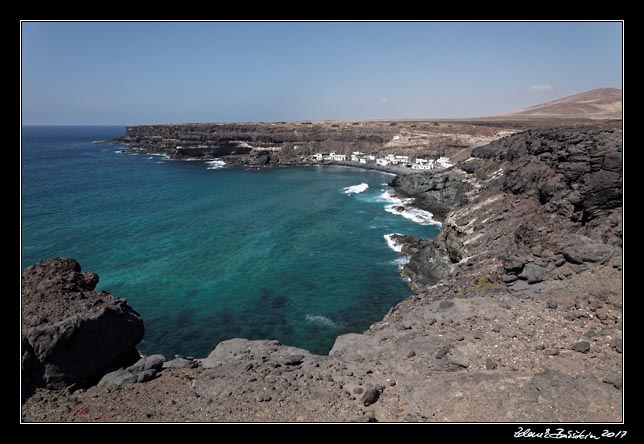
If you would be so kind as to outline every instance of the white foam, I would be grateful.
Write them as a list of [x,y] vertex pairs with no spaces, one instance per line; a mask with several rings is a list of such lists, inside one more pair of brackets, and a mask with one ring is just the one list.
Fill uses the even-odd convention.
[[330,319],[324,316],[318,315],[311,315],[307,314],[305,318],[306,321],[315,324],[330,327],[337,327],[336,323]]
[[401,255],[400,257],[394,260],[394,262],[398,265],[399,269],[401,269],[410,262],[410,256],[406,255]]
[[436,225],[440,226],[441,223],[433,219],[433,215],[431,212],[408,206],[401,206],[405,209],[400,210],[400,205],[393,204],[385,206],[385,211],[395,214],[400,215],[412,221],[421,225]]
[[343,188],[345,194],[358,194],[363,192],[367,190],[369,187],[367,183],[362,183],[360,184]]
[[403,244],[400,243],[393,239],[394,234],[395,235],[399,235],[399,233],[390,233],[383,236],[386,240],[389,247],[393,250],[400,253],[402,250]]
[[219,169],[224,167],[225,166],[225,162],[221,160],[216,160],[218,159],[214,160],[205,162],[207,163],[205,164],[210,165],[206,168],[210,170],[215,169]]
[[412,198],[401,199],[394,196],[389,189],[379,196],[378,200],[391,203],[389,205],[385,205],[385,211],[394,214],[402,216],[421,225],[441,225],[441,223],[433,219],[433,215],[431,212],[410,206],[415,200]]

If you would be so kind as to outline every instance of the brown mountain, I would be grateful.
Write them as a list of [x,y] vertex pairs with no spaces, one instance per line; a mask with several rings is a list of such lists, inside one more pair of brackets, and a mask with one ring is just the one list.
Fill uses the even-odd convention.
[[614,88],[599,88],[530,107],[522,110],[504,114],[498,117],[553,118],[579,118],[602,119],[621,119],[622,115],[622,90]]

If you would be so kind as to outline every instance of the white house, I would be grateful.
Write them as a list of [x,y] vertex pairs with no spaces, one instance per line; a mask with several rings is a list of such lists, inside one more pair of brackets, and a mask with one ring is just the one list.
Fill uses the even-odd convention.
[[433,169],[433,164],[423,163],[416,163],[412,164],[411,168],[415,170],[429,170]]
[[377,164],[382,166],[386,166],[390,164],[390,162],[388,159],[384,158],[380,158],[376,159],[376,161]]
[[376,159],[377,158],[373,155],[368,155],[367,158],[367,160],[371,161],[375,161]]
[[323,154],[321,153],[317,153],[313,155],[312,158],[313,159],[317,161],[319,161],[323,160]]
[[416,164],[426,164],[429,162],[425,159],[419,158],[416,158],[415,161]]
[[451,167],[453,165],[448,157],[439,157],[436,161],[436,162],[440,167],[447,168]]
[[359,161],[359,157],[355,154],[352,154],[351,157],[351,161],[357,161],[355,162]]
[[398,163],[405,164],[409,163],[409,156],[397,155],[395,157],[395,162]]
[[367,163],[367,159],[363,157],[364,158],[360,158],[359,161],[360,163],[365,164]]
[[336,154],[334,153],[332,157],[333,160],[336,161],[345,161],[346,159],[346,155],[342,154]]
[[395,155],[391,154],[387,154],[385,157],[386,160],[390,162],[394,161],[395,159]]
[[402,136],[400,135],[394,135],[392,139],[392,140],[397,141],[395,140],[400,140]]
[[351,153],[353,154],[351,155],[360,156],[364,155],[365,154],[359,151],[355,151]]

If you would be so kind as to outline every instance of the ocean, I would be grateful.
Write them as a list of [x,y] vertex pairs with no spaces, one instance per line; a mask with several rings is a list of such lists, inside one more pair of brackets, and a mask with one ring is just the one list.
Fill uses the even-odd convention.
[[22,154],[22,268],[49,257],[74,257],[85,270],[100,274],[98,288],[124,298],[144,317],[146,335],[138,347],[143,354],[161,353],[169,357],[180,354],[204,358],[220,341],[231,338],[272,339],[320,354],[327,354],[339,334],[363,331],[386,314],[392,306],[412,294],[397,270],[405,258],[386,240],[386,234],[397,233],[433,238],[440,229],[422,210],[399,213],[392,207],[399,202],[388,194],[387,182],[394,176],[379,172],[343,167],[287,167],[248,171],[200,161],[176,162],[157,156],[116,153],[121,146],[94,143],[124,134],[124,127],[23,127]]

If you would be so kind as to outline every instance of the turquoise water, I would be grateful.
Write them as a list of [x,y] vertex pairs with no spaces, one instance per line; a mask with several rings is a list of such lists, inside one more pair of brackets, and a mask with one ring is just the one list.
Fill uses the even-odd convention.
[[[143,353],[184,354],[205,357],[219,341],[231,338],[274,339],[318,353],[327,353],[338,334],[362,331],[410,293],[397,271],[400,255],[388,247],[384,234],[396,232],[426,237],[437,235],[438,226],[421,224],[384,210],[389,203],[382,195],[391,176],[380,172],[338,167],[296,167],[246,171],[234,168],[210,169],[205,162],[172,162],[156,156],[117,154],[118,146],[91,143],[124,134],[121,127],[28,127],[23,130],[22,165],[22,267],[52,256],[74,256],[85,270],[100,274],[99,288],[125,298],[144,317],[146,334],[139,348]],[[362,193],[346,194],[344,188],[365,183],[369,187]]]

